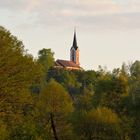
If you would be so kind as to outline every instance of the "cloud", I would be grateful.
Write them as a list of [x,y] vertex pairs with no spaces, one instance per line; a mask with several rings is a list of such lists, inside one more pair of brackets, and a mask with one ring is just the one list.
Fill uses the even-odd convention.
[[59,27],[78,26],[91,28],[102,29],[124,29],[128,28],[129,29],[133,29],[140,28],[140,1],[138,0],[29,0],[0,0],[1,6],[0,4],[0,8],[8,10],[12,15],[16,17],[18,21],[19,16],[25,16],[17,22],[22,26],[18,26],[20,27],[25,25],[25,27],[34,25],[35,26],[41,26],[56,27],[61,26]]
[[125,10],[127,11],[131,11],[135,10],[140,11],[140,1],[138,0],[69,0],[30,0],[0,0],[0,7],[3,8],[4,8],[10,11],[15,10],[19,11],[24,10],[24,11],[28,10],[31,11],[35,9],[36,10],[46,11],[49,9],[56,10],[63,10],[67,9],[71,10],[75,9],[76,10],[82,9],[80,10],[87,10],[89,13],[94,11],[94,13],[108,13],[121,12]]
[[41,5],[41,1],[39,0],[29,0],[31,1],[28,0],[28,4],[25,5],[25,7],[27,11],[31,11],[40,6]]
[[11,0],[13,1],[9,0],[0,0],[0,7],[1,9],[5,9],[11,12],[15,12],[19,11],[19,12],[23,11],[27,11],[25,10],[29,11],[33,10],[35,7],[39,6],[39,5],[41,1],[42,0]]
[[108,15],[100,16],[96,16],[78,17],[77,21],[81,27],[85,27],[87,29],[91,30],[91,29],[95,31],[113,30],[120,31],[127,30],[125,31],[130,30],[135,30],[140,29],[140,13],[125,13],[121,14]]
[[78,1],[80,2],[77,4],[81,4],[84,8],[85,10],[89,10],[90,13],[90,10],[93,15],[93,10],[95,14],[96,14],[100,13],[99,14],[103,13],[101,14],[107,13],[111,13],[118,12],[120,9],[120,5],[111,0],[82,0],[82,2]]
[[44,3],[39,10],[40,11],[38,17],[37,23],[44,26],[50,26],[57,27],[62,25],[63,27],[74,26],[78,26],[93,29],[99,30],[112,29],[118,30],[118,29],[122,30],[123,29],[133,29],[140,28],[140,20],[139,5],[137,5],[137,11],[134,7],[134,5],[140,3],[137,1],[128,1],[124,3],[119,2],[119,3],[113,0],[76,0],[66,1],[62,0],[56,1],[57,0],[52,0],[50,1],[44,1]]

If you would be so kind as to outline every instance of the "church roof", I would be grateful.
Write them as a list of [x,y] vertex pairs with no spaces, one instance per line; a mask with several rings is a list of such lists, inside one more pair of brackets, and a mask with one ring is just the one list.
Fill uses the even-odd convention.
[[78,49],[77,42],[76,31],[74,31],[74,34],[73,45],[71,49],[74,48],[76,51]]
[[73,68],[80,69],[80,66],[76,64],[72,61],[64,60],[59,60],[59,58],[56,62],[57,67],[58,65],[66,68]]

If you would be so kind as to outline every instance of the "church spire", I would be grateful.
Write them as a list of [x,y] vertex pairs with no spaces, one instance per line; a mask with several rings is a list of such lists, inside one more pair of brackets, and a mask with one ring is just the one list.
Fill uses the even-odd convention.
[[74,30],[74,34],[73,45],[70,50],[70,60],[72,61],[79,66],[80,66],[79,59],[79,50],[77,44],[76,31],[77,30]]
[[74,29],[74,35],[73,44],[72,48],[73,46],[76,51],[78,47],[77,44],[77,40],[76,33],[76,29]]

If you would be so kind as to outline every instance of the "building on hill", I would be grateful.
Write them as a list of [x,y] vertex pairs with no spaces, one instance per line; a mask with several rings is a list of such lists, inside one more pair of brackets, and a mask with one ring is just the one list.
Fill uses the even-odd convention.
[[79,49],[77,43],[76,31],[74,31],[74,35],[73,44],[70,50],[70,60],[59,60],[61,59],[56,60],[55,65],[56,68],[64,68],[70,70],[79,70],[83,68],[80,67],[79,58]]

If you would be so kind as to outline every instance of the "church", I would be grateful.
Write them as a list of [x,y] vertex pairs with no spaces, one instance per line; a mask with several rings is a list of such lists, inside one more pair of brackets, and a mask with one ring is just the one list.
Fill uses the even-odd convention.
[[62,60],[60,59],[56,60],[55,65],[56,68],[63,68],[69,70],[79,70],[83,69],[80,67],[79,58],[79,49],[77,43],[76,31],[74,31],[73,45],[72,46],[70,50],[70,60]]

